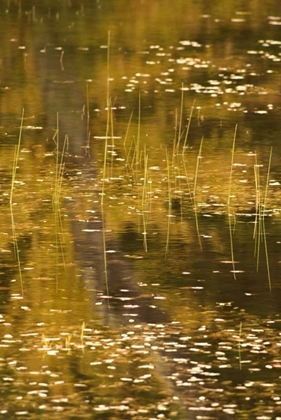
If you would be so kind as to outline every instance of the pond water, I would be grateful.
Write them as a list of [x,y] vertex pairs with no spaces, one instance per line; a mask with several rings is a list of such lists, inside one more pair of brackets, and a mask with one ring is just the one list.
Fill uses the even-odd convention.
[[281,5],[278,0],[218,1],[178,0],[172,4],[165,0],[95,0],[28,1],[2,0],[0,7],[1,32],[0,67],[0,189],[0,317],[1,325],[0,348],[0,418],[55,419],[281,419],[281,257],[280,149],[281,115]]

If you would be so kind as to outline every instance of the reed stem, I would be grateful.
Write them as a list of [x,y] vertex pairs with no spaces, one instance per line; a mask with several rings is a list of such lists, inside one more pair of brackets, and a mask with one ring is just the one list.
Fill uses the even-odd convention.
[[15,184],[18,165],[19,160],[20,148],[22,137],[23,124],[24,116],[24,108],[22,112],[20,128],[17,147],[16,145],[15,150],[13,163],[12,178],[10,196],[10,209],[11,219],[12,235],[14,246],[14,250],[18,268],[20,283],[21,293],[24,297],[24,293],[23,280],[21,267],[20,252],[16,232],[16,228],[14,216],[13,207],[14,202],[13,201]]
[[174,137],[177,139],[176,150],[176,154],[177,156],[178,152],[182,135],[182,125],[183,117],[184,99],[184,86],[182,83],[181,94],[180,113],[179,121],[178,132],[177,131],[177,123],[175,129],[175,130],[177,133],[178,134]]
[[263,232],[264,246],[266,263],[268,282],[270,292],[272,291],[272,287],[270,270],[269,259],[268,251],[266,234],[265,223],[266,202],[267,202],[268,189],[270,178],[270,172],[272,157],[272,152],[273,148],[271,146],[270,152],[268,166],[267,174],[265,191],[264,196],[263,210],[262,219],[262,229]]
[[188,120],[188,123],[185,136],[182,152],[184,155],[186,147],[189,133],[190,129],[191,122],[192,118],[192,115],[194,110],[195,104],[195,100],[194,100],[191,108]]
[[167,149],[166,150],[166,155],[167,171],[168,191],[168,210],[167,219],[168,217],[167,224],[167,234],[166,238],[165,255],[165,259],[167,259],[168,252],[169,248],[170,230],[170,222],[172,206],[171,186],[170,173],[170,166],[169,157]]
[[202,250],[202,245],[200,233],[198,218],[197,205],[197,197],[196,199],[197,193],[197,184],[198,178],[199,164],[201,157],[202,159],[202,154],[203,142],[204,138],[202,137],[197,157],[196,164],[195,174],[194,178],[193,195],[194,210],[195,216],[196,231],[197,233],[199,245],[201,250]]
[[[229,187],[227,205],[228,212],[229,226],[230,247],[231,251],[231,255],[232,271],[234,279],[236,280],[236,271],[234,255],[233,236],[233,232],[231,216],[232,216],[231,211],[230,205],[231,199],[232,181],[233,175],[233,168],[235,151],[235,147],[237,132],[238,125],[236,123],[234,134],[232,146],[231,157],[231,162],[229,180]],[[235,219],[234,222],[235,224]]]
[[104,148],[103,169],[102,189],[101,196],[101,207],[102,229],[103,255],[104,269],[105,285],[106,289],[106,293],[108,297],[107,301],[108,307],[110,307],[109,300],[109,290],[108,277],[107,262],[106,241],[105,218],[104,203],[105,191],[105,187],[107,167],[108,138],[109,138],[110,127],[111,115],[111,110],[110,87],[109,83],[110,79],[109,71],[110,57],[110,30],[108,33],[107,56],[107,95],[106,93],[107,101],[106,99],[107,105],[107,116],[106,131]]
[[148,249],[147,246],[147,174],[148,160],[148,156],[146,153],[146,149],[144,152],[145,157],[144,158],[144,172],[143,187],[142,202],[142,206],[143,226],[143,239],[144,249],[146,253]]

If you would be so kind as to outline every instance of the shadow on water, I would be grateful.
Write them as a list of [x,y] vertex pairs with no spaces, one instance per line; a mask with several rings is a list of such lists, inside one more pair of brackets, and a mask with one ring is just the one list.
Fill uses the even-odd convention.
[[76,220],[74,215],[69,208],[69,215],[71,218],[71,224],[74,242],[75,255],[82,273],[81,278],[89,289],[93,291],[93,300],[96,304],[103,302],[103,320],[108,325],[116,327],[129,322],[132,318],[137,322],[143,322],[155,324],[169,321],[169,316],[155,305],[155,301],[151,295],[144,294],[142,289],[139,287],[135,278],[133,264],[126,260],[120,250],[118,240],[106,242],[106,256],[104,255],[103,232],[104,227],[100,217],[96,219],[82,221]]
[[[144,296],[134,277],[132,265],[123,258],[117,239],[112,242],[106,243],[106,256],[104,252],[103,232],[106,228],[106,215],[104,223],[100,204],[100,189],[97,185],[97,173],[99,169],[96,162],[95,146],[90,143],[89,122],[87,118],[87,108],[86,83],[80,80],[71,63],[66,63],[62,70],[58,53],[47,49],[39,66],[42,90],[42,99],[44,106],[47,125],[50,129],[49,141],[51,150],[56,151],[56,144],[58,136],[60,151],[63,147],[64,139],[67,139],[67,146],[63,158],[65,166],[64,175],[73,192],[73,197],[64,203],[69,216],[73,237],[76,258],[83,274],[82,279],[96,292],[96,296],[106,296],[108,287],[110,303],[103,306],[108,308],[108,314],[105,319],[112,314],[118,315],[118,320],[113,321],[115,325],[119,325],[120,319],[128,317],[122,308],[126,299],[133,301],[140,322],[150,322],[154,323],[167,321],[169,316],[157,308],[152,308],[155,304],[152,297]],[[90,201],[94,202],[93,207],[88,209],[88,213],[95,215],[80,221],[75,210],[82,194],[87,192]],[[108,285],[106,286],[105,270],[107,274]]]

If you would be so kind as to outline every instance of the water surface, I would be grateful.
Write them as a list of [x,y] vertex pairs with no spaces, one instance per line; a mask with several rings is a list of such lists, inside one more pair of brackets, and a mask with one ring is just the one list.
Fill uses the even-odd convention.
[[0,134],[1,159],[0,316],[1,418],[136,419],[278,419],[280,402],[280,182],[280,111],[281,9],[278,1],[220,2],[177,1],[173,6],[168,1],[78,1],[32,2],[3,1],[1,5]]

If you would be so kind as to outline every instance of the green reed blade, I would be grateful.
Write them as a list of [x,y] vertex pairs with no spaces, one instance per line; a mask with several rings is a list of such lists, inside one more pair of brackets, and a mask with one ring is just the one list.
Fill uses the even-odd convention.
[[[227,204],[228,213],[229,229],[230,247],[231,253],[232,271],[234,279],[236,280],[236,274],[235,263],[234,255],[233,234],[233,230],[231,216],[231,210],[230,206],[231,200],[232,182],[233,174],[233,168],[235,151],[235,147],[237,132],[238,125],[236,124],[234,132],[231,155],[231,162],[229,178],[229,186]],[[234,222],[235,224],[235,220],[234,218]]]
[[10,196],[10,201],[9,199],[10,207],[11,220],[12,236],[14,244],[14,250],[18,267],[19,276],[20,282],[21,293],[23,297],[24,295],[23,280],[22,273],[20,257],[20,251],[18,246],[18,242],[17,238],[15,221],[14,217],[13,206],[14,189],[15,187],[16,177],[19,159],[21,141],[22,139],[22,135],[24,115],[24,108],[22,112],[20,128],[17,147],[16,145],[15,150],[13,163],[12,172],[12,178]]

